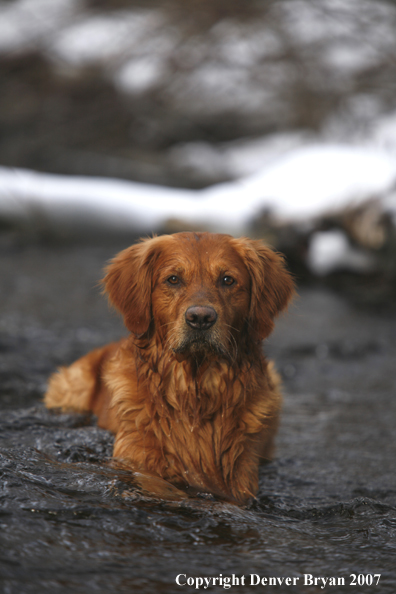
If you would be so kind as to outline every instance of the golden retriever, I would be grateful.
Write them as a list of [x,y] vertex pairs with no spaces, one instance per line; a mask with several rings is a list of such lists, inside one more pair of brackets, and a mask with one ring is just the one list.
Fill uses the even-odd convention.
[[273,329],[274,317],[286,307],[293,293],[293,281],[284,266],[282,257],[257,240],[207,233],[179,233],[144,240],[118,254],[108,266],[103,282],[111,302],[122,315],[130,334],[128,338],[93,351],[51,377],[45,401],[47,407],[79,411],[94,411],[100,426],[115,432],[114,457],[140,475],[161,479],[154,490],[165,497],[170,483],[185,493],[208,493],[242,505],[258,492],[258,463],[271,457],[281,402],[278,375],[262,353],[262,341]]

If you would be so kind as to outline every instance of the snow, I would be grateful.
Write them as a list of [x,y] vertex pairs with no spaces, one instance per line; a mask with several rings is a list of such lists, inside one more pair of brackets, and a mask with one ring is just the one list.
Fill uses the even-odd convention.
[[139,10],[131,11],[117,11],[111,15],[87,15],[64,29],[53,41],[50,47],[52,57],[74,66],[84,66],[94,63],[108,63],[115,59],[119,60],[125,58],[132,50],[140,47],[147,37],[152,35],[155,28],[162,24],[162,20],[158,12]]
[[[106,227],[146,231],[156,230],[169,219],[177,219],[219,231],[243,235],[254,217],[264,209],[270,209],[278,219],[307,221],[326,212],[344,208],[352,202],[357,203],[370,197],[389,193],[396,182],[396,162],[392,155],[380,148],[312,144],[295,148],[268,163],[255,174],[200,190],[176,189],[120,180],[52,175],[23,170],[0,168],[0,216],[17,219],[39,216],[50,225],[60,225],[81,220]],[[395,204],[387,198],[387,208],[395,210]]]
[[375,267],[375,261],[373,255],[351,246],[345,233],[338,229],[315,232],[311,238],[307,258],[307,263],[312,273],[318,276],[324,276],[337,270],[351,270],[355,272],[367,272],[372,271]]
[[127,62],[120,68],[114,77],[115,85],[121,90],[129,93],[133,95],[145,92],[153,88],[165,73],[164,65],[161,60],[156,60],[151,57],[142,57]]
[[245,185],[248,195],[255,196],[256,205],[265,196],[272,198],[272,206],[282,218],[301,218],[317,216],[325,211],[342,208],[346,202],[366,198],[374,193],[383,193],[394,183],[396,174],[396,164],[393,158],[387,154],[374,148],[366,148],[329,145],[325,146],[313,145],[296,149],[266,169],[245,180]]
[[75,12],[77,5],[77,0],[32,0],[18,0],[0,5],[0,53],[21,51],[32,47],[44,38],[49,39],[57,32],[58,28],[68,22],[68,20]]

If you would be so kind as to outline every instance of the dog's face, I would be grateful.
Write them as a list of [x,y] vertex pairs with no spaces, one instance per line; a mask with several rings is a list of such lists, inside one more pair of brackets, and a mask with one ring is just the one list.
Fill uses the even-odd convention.
[[272,331],[274,316],[285,307],[293,292],[293,283],[283,264],[282,258],[257,241],[245,239],[235,239],[227,235],[204,233],[180,233],[175,235],[158,237],[145,241],[121,252],[108,267],[104,282],[112,303],[123,313],[127,327],[135,334],[140,335],[154,329],[164,346],[180,356],[185,357],[213,352],[233,359],[247,332],[254,339],[262,339]]
[[160,256],[154,265],[152,304],[152,313],[157,329],[164,341],[175,353],[183,355],[204,353],[209,351],[224,355],[232,356],[237,346],[238,336],[242,331],[245,324],[250,303],[251,283],[250,276],[238,252],[233,248],[228,239],[220,241],[218,236],[207,234],[201,235],[173,236],[171,241],[165,242]]

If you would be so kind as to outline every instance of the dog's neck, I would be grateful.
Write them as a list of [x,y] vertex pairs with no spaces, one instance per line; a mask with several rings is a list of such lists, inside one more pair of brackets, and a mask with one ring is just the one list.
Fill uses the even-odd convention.
[[[136,370],[138,383],[147,390],[155,408],[159,415],[183,417],[193,424],[212,418],[214,414],[230,408],[234,410],[249,404],[250,394],[256,392],[258,379],[266,376],[262,373],[258,374],[256,369],[266,367],[266,362],[261,352],[260,345],[253,347],[249,358],[231,360],[218,354],[208,353],[198,357],[176,354],[171,350],[164,348],[161,342],[152,339],[139,344],[131,338],[128,345],[134,354],[134,359],[137,363]],[[239,377],[244,377],[244,382],[240,381]]]

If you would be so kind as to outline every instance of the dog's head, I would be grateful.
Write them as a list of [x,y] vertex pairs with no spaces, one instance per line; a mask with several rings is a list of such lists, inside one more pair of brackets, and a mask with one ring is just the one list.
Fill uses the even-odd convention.
[[167,347],[182,356],[208,352],[213,352],[230,357],[234,355],[244,336],[249,335],[253,340],[265,338],[272,331],[274,317],[288,304],[293,292],[293,281],[284,266],[283,258],[258,241],[243,238],[237,239],[227,235],[204,233],[180,233],[145,240],[121,252],[108,266],[104,284],[113,305],[123,314],[126,325],[131,332],[139,336],[154,330]]

